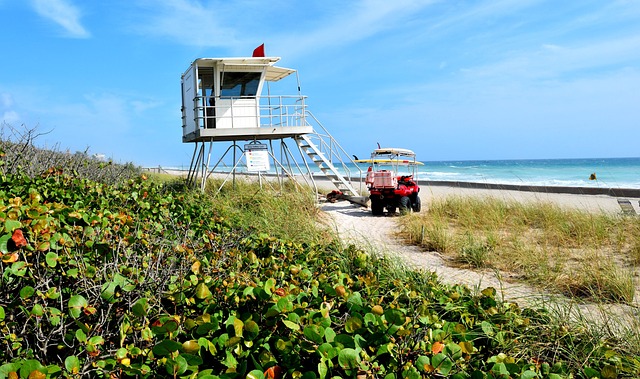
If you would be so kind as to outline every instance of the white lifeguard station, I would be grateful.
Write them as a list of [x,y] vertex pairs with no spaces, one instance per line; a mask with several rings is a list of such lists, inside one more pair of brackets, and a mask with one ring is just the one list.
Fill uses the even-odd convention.
[[[233,151],[233,173],[239,168],[243,156],[252,151],[268,151],[268,156],[276,175],[294,178],[302,177],[317,189],[308,160],[317,166],[316,175],[321,174],[330,180],[341,192],[354,197],[360,196],[352,181],[361,180],[362,172],[351,174],[355,164],[350,167],[345,163],[354,161],[308,110],[298,82],[296,95],[270,95],[270,84],[297,72],[292,69],[274,66],[280,58],[259,56],[235,58],[201,58],[194,60],[182,76],[182,116],[183,142],[195,145],[187,180],[197,183],[199,179],[203,189],[207,179],[229,152]],[[226,142],[229,146],[214,166],[210,167],[213,142]],[[301,159],[297,159],[287,144],[286,140],[294,140]],[[280,145],[280,159],[274,153],[274,142]],[[236,152],[241,152],[239,160]],[[206,153],[207,142],[210,147]],[[300,172],[294,173],[294,167]]]

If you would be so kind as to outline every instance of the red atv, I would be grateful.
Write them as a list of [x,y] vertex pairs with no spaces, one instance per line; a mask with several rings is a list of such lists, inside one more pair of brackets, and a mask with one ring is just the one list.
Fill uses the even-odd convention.
[[[419,212],[421,208],[419,193],[420,189],[414,178],[417,173],[416,167],[423,164],[416,161],[415,154],[412,150],[393,148],[380,148],[373,151],[370,159],[355,161],[362,163],[370,163],[365,182],[369,188],[372,215],[383,215],[385,208],[389,214],[394,214],[398,208],[402,215],[412,211]],[[403,168],[409,172],[398,175],[398,168]]]

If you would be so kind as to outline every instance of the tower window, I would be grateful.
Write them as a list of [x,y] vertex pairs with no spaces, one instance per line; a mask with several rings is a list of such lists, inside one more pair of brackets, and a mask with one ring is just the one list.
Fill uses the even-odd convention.
[[261,72],[225,72],[221,74],[221,97],[256,97],[261,75]]

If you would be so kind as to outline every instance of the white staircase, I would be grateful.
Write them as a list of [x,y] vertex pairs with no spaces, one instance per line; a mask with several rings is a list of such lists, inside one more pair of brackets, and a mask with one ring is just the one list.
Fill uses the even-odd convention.
[[[360,197],[359,192],[352,183],[349,175],[349,171],[343,159],[334,151],[335,149],[331,142],[334,142],[331,136],[326,135],[323,140],[323,136],[317,133],[305,134],[294,137],[295,140],[302,153],[306,154],[329,180],[335,185],[338,190],[347,195],[354,197]],[[347,176],[343,175],[335,165],[342,167]],[[327,139],[331,140],[328,144]]]

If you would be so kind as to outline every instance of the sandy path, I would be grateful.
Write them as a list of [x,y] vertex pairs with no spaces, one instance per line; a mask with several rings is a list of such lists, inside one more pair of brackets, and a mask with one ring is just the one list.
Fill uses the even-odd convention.
[[[494,287],[503,300],[525,306],[545,305],[566,318],[587,318],[606,325],[609,329],[623,332],[627,328],[638,330],[638,295],[632,306],[618,305],[582,304],[558,294],[552,294],[531,286],[513,281],[491,270],[473,270],[450,267],[437,252],[422,251],[419,247],[405,244],[392,234],[398,229],[396,222],[397,216],[373,217],[368,209],[342,201],[335,203],[325,203],[321,209],[331,217],[332,227],[344,242],[354,244],[369,252],[385,254],[402,260],[410,267],[435,272],[443,283],[450,284],[464,284],[473,290],[479,291],[488,287]],[[543,201],[554,202],[562,206],[578,208],[598,212],[620,213],[620,208],[616,199],[608,196],[528,193],[515,191],[478,190],[441,187],[429,187],[420,192],[424,208],[433,197],[456,195],[469,196],[489,196],[520,201]],[[631,199],[637,205],[639,199]]]
[[402,259],[411,267],[435,272],[442,281],[448,284],[462,284],[481,290],[488,287],[493,287],[499,290],[504,288],[504,299],[511,301],[522,301],[528,299],[539,292],[529,286],[501,281],[493,271],[478,271],[449,267],[441,256],[436,252],[430,252],[422,251],[419,247],[405,244],[394,236],[393,232],[397,230],[396,220],[397,216],[373,217],[368,209],[353,205],[347,202],[326,203],[322,208],[333,220],[333,228],[346,243],[352,243],[368,251],[384,254]]

